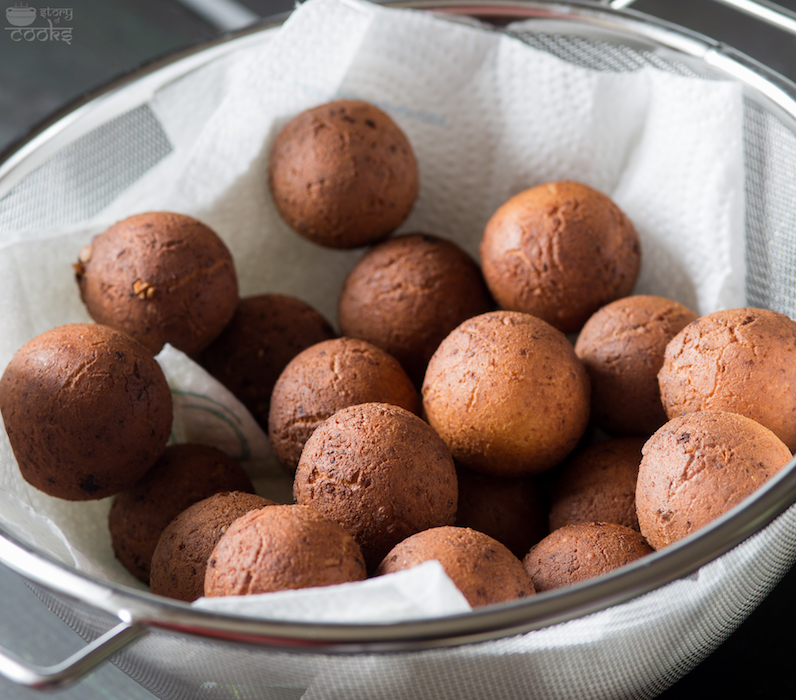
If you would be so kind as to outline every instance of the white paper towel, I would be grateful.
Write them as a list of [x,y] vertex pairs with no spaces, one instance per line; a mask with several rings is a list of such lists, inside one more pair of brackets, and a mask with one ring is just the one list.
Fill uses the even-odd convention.
[[365,581],[321,588],[283,591],[267,594],[202,598],[193,603],[194,607],[230,614],[246,614],[273,620],[304,620],[322,623],[356,623],[402,621],[436,615],[450,615],[470,611],[471,607],[463,595],[447,576],[438,561],[430,561],[410,569],[386,576],[375,577]]
[[[361,252],[325,250],[298,237],[280,220],[267,189],[266,166],[269,148],[280,127],[297,112],[336,97],[366,99],[385,109],[408,134],[418,157],[421,186],[415,209],[400,230],[421,230],[455,239],[475,256],[485,222],[499,205],[520,190],[551,180],[579,179],[613,197],[635,223],[642,240],[643,265],[636,292],[661,294],[679,300],[700,313],[744,304],[742,98],[740,86],[731,82],[680,77],[649,68],[619,75],[586,70],[531,48],[514,37],[418,11],[389,9],[354,0],[307,0],[282,27],[258,42],[163,88],[150,103],[173,142],[174,152],[93,220],[68,231],[48,231],[46,247],[8,231],[0,242],[0,305],[8,330],[0,340],[0,360],[4,363],[30,337],[62,323],[89,320],[79,300],[70,266],[81,246],[113,221],[144,210],[165,209],[191,214],[210,224],[226,240],[236,261],[242,295],[275,291],[302,297],[334,322],[339,285]],[[77,567],[134,585],[112,556],[106,524],[108,502],[68,503],[43,495],[22,482],[4,435],[0,443],[0,485],[17,529],[41,534],[38,544]],[[175,431],[183,441],[199,431],[239,457],[244,452],[262,494],[289,498],[289,485],[273,466],[265,438],[235,398],[178,352],[168,348],[160,358],[179,400]],[[299,602],[283,609],[283,616],[305,619],[317,590],[287,596]],[[339,616],[358,605],[357,593],[340,596]],[[195,417],[220,419],[212,431]],[[204,408],[193,406],[198,395]]]

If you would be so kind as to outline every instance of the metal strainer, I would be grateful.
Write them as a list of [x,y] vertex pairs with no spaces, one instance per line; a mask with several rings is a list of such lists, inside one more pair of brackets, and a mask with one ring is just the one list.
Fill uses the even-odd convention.
[[[521,601],[445,618],[388,625],[303,624],[265,621],[201,611],[133,589],[92,579],[29,547],[8,532],[0,531],[0,560],[32,582],[40,598],[89,643],[84,652],[49,670],[25,666],[10,653],[0,654],[0,672],[19,683],[40,687],[65,685],[113,654],[113,663],[157,697],[170,699],[393,698],[651,698],[703,660],[742,622],[796,560],[796,461],[740,506],[689,538],[607,576]],[[440,1],[393,4],[497,21],[533,18],[518,38],[577,65],[603,71],[632,71],[648,65],[685,76],[733,78],[745,85],[744,124],[748,303],[796,317],[796,178],[796,87],[747,58],[708,39],[645,16],[584,2],[455,3]],[[0,165],[0,230],[63,227],[95,214],[171,152],[169,140],[147,103],[156,88],[252,43],[277,25],[258,27],[162,62],[112,85],[35,134]]]

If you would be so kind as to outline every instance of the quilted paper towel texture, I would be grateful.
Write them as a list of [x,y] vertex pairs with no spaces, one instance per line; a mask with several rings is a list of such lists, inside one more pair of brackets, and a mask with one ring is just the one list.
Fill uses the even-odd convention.
[[672,296],[701,313],[744,303],[742,111],[740,87],[732,82],[681,77],[650,68],[628,73],[605,73],[581,68],[532,48],[513,37],[417,11],[389,9],[354,0],[311,0],[301,5],[275,39],[265,46],[249,50],[229,70],[231,86],[225,99],[201,133],[174,184],[163,189],[159,204],[203,217],[227,239],[239,264],[243,293],[265,289],[309,297],[323,313],[334,319],[337,291],[359,252],[324,250],[297,237],[280,218],[266,189],[267,152],[280,128],[299,111],[337,97],[366,99],[385,109],[407,133],[418,157],[421,187],[415,209],[400,230],[421,230],[458,239],[474,255],[485,223],[500,204],[523,189],[555,179],[580,180],[612,196],[633,220],[642,238],[644,257],[638,291]]

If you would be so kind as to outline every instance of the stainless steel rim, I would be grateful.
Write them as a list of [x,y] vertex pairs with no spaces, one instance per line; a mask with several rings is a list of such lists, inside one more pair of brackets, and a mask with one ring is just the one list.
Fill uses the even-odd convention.
[[[532,598],[459,615],[405,623],[344,625],[269,621],[193,610],[190,606],[117,584],[101,582],[77,572],[21,541],[0,527],[0,561],[42,587],[74,601],[112,615],[127,625],[280,649],[329,653],[376,652],[455,646],[523,633],[587,615],[630,600],[693,572],[764,528],[796,501],[796,460],[792,460],[778,475],[745,502],[687,539],[609,575],[564,589],[541,594]],[[575,22],[598,34],[602,32],[705,66],[745,83],[748,98],[763,105],[796,131],[796,85],[735,51],[705,37],[631,11],[619,11],[586,2],[481,2],[445,0],[420,0],[416,2],[388,2],[392,6],[482,17],[533,18],[553,22]],[[65,128],[91,113],[104,111],[124,91],[136,86],[142,93],[185,73],[209,59],[239,47],[262,31],[279,24],[278,20],[251,28],[152,64],[106,86],[35,129],[27,140],[1,156],[0,183],[15,180],[29,159],[52,148]]]

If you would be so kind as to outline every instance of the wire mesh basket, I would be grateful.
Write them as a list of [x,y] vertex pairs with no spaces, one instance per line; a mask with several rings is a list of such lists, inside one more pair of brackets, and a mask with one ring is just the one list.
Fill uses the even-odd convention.
[[[0,560],[30,580],[41,599],[89,643],[84,651],[51,670],[32,668],[4,653],[0,671],[18,682],[40,688],[68,684],[106,658],[159,698],[435,698],[652,698],[694,667],[731,634],[796,561],[796,471],[792,464],[740,506],[684,541],[603,577],[526,600],[443,618],[385,625],[287,623],[211,613],[78,573],[7,532],[0,532]],[[743,125],[746,209],[746,294],[749,305],[769,308],[796,318],[796,181],[796,89],[786,80],[712,40],[644,16],[584,2],[448,3],[439,1],[395,4],[449,15],[477,17],[498,27],[508,20],[528,18],[515,38],[576,65],[607,72],[631,72],[646,66],[683,76],[730,78],[744,85]],[[254,44],[278,29],[279,22],[253,28],[153,65],[107,87],[43,127],[6,157],[0,169],[0,231],[65,228],[100,211],[171,153],[171,144],[148,101],[159,87]]]

